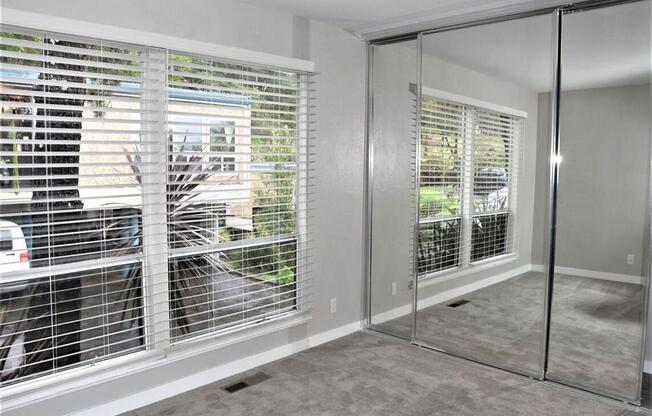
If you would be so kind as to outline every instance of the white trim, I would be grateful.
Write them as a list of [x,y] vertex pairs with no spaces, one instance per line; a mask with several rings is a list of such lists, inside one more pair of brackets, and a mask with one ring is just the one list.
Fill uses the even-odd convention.
[[161,48],[231,60],[298,71],[315,72],[315,64],[310,61],[240,48],[184,38],[157,33],[125,28],[118,28],[114,26],[48,15],[3,7],[0,16],[0,23],[32,29],[86,37],[145,46]]
[[229,334],[212,334],[177,344],[166,350],[154,350],[135,353],[85,366],[60,373],[37,378],[10,386],[3,387],[0,391],[2,400],[2,410],[9,411],[17,409],[36,402],[54,398],[61,395],[77,391],[158,367],[167,365],[173,362],[246,341],[265,335],[304,324],[312,318],[308,315],[300,314],[293,316],[285,315],[261,324],[245,329],[235,329]]
[[[422,95],[433,98],[474,107],[483,110],[487,110],[505,114],[525,119],[529,116],[526,111],[520,110],[477,99],[440,90],[424,86],[422,86]],[[410,86],[411,92],[413,89],[415,84],[411,83]]]
[[380,325],[389,321],[411,314],[412,310],[412,304],[407,304],[392,309],[387,311],[372,315],[371,320],[371,324],[375,326]]
[[644,372],[650,374],[652,374],[652,360],[646,360],[645,363],[644,368]]
[[144,261],[142,270],[144,299],[145,333],[146,344],[151,348],[163,350],[170,346],[170,294],[168,290],[160,290],[160,288],[169,288],[169,261],[158,261],[169,258],[169,246],[167,241],[168,225],[168,213],[160,207],[167,207],[168,153],[168,141],[159,139],[167,136],[167,111],[160,111],[168,99],[167,84],[167,54],[164,50],[148,48],[146,52],[147,56],[144,67],[145,72],[143,109],[150,115],[143,124],[147,132],[142,136],[145,140],[143,145],[140,170],[143,175],[141,181],[142,197],[142,240]]
[[268,363],[284,358],[299,352],[359,331],[363,328],[363,321],[357,321],[331,330],[322,332],[295,342],[268,350],[257,354],[211,368],[201,372],[125,397],[82,410],[71,414],[75,416],[111,416],[136,409],[156,402],[220,380]]
[[[641,285],[644,279],[640,276],[605,272],[592,270],[566,267],[555,266],[555,271],[561,274],[589,278],[625,283]],[[537,264],[532,264],[532,271],[544,272],[545,266]]]

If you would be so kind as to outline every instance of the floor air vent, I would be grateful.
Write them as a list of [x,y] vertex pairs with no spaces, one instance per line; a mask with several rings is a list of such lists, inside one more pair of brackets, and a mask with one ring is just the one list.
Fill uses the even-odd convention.
[[447,306],[452,308],[456,308],[460,306],[464,305],[471,302],[468,300],[459,300],[452,303],[447,305]]
[[230,384],[221,388],[228,393],[234,393],[238,391],[262,382],[271,378],[272,377],[262,372],[257,372],[257,373]]

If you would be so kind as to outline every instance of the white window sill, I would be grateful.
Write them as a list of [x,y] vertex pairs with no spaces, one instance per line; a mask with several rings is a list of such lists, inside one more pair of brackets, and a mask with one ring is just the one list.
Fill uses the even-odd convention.
[[215,334],[207,334],[183,341],[165,350],[154,350],[138,352],[88,365],[82,365],[78,368],[65,370],[60,373],[48,375],[2,388],[0,392],[3,411],[10,411],[32,403],[67,394],[109,381],[114,380],[204,353],[222,348],[286,329],[304,324],[310,320],[311,316],[304,312],[299,311],[262,322],[245,329],[238,329],[231,332]]

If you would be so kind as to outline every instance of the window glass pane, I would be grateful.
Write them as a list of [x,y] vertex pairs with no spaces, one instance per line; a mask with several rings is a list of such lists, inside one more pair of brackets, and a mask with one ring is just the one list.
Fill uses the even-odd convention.
[[513,150],[515,129],[513,124],[517,122],[511,117],[489,112],[477,111],[478,122],[474,144],[473,208],[475,213],[482,213],[509,210],[509,194],[512,166],[511,154]]
[[[13,249],[13,241],[10,229],[0,229],[0,251],[12,251]],[[5,260],[4,256],[2,260]]]
[[289,312],[297,310],[296,259],[296,242],[292,240],[284,242],[174,258],[169,260],[171,307],[170,313],[173,342],[189,336],[262,321]]
[[464,106],[436,100],[426,96],[422,101],[421,128],[421,135],[420,212],[421,218],[437,218],[460,215],[462,192],[462,164],[464,152],[465,134]]
[[[297,258],[297,196],[299,142],[298,131],[300,79],[298,74],[173,53],[169,59],[168,82],[169,88],[168,129],[171,142],[168,171],[168,239],[172,257],[169,262],[172,333],[173,342],[190,334],[220,330],[266,319],[295,307],[294,296],[290,296],[287,303],[279,303],[288,287],[294,287]],[[201,146],[201,151],[190,154],[180,148],[190,137]]]
[[[93,40],[37,33],[1,32],[0,82],[1,89],[0,146],[0,227],[3,235],[2,246],[14,251],[0,253],[0,321],[1,351],[14,357],[0,361],[2,382],[11,382],[97,359],[137,350],[143,346],[141,266],[134,256],[142,253],[142,140],[141,111],[144,50]],[[102,267],[108,260],[124,266]]]
[[419,209],[420,213],[419,240],[417,263],[418,273],[422,275],[458,266],[460,258],[461,236],[461,209],[463,189],[463,165],[467,130],[466,109],[463,105],[442,101],[426,95],[422,97],[421,112],[421,131]]
[[478,110],[476,114],[476,123],[473,156],[474,163],[473,182],[473,211],[471,243],[471,262],[477,261],[512,252],[511,218],[510,207],[512,195],[512,175],[514,171],[514,151],[520,131],[522,120],[516,117],[490,111]]
[[499,255],[506,254],[509,248],[508,244],[509,240],[509,213],[505,212],[503,213],[474,216],[472,221],[471,252],[471,262],[478,261]]
[[141,178],[136,166],[140,144],[140,103],[142,70],[139,51],[123,49],[94,41],[83,41],[3,33],[6,44],[0,46],[14,55],[0,57],[0,62],[18,69],[0,70],[1,82],[4,88],[0,137],[2,152],[3,177],[13,178],[4,180],[1,193],[2,219],[19,226],[35,267],[75,262],[125,254],[120,244],[123,235],[137,234],[142,201]]
[[460,261],[461,229],[461,218],[446,220],[436,220],[420,224],[419,231],[418,261],[417,265],[419,275],[423,275],[455,267],[459,265]]
[[44,277],[10,281],[4,280],[0,283],[0,329],[0,357],[0,381],[4,384],[55,372],[64,368],[92,362],[144,349],[144,325],[142,301],[141,263],[133,263],[124,265]]

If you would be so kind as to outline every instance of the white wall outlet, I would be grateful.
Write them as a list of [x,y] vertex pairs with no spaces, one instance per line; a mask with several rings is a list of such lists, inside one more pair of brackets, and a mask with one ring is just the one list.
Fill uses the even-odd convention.
[[337,309],[337,299],[335,298],[331,298],[330,303],[330,313],[332,314],[336,313]]
[[627,263],[628,265],[632,265],[634,264],[634,260],[635,258],[634,254],[628,254],[627,259]]
[[397,293],[397,282],[392,282],[391,287],[391,295],[395,296]]

